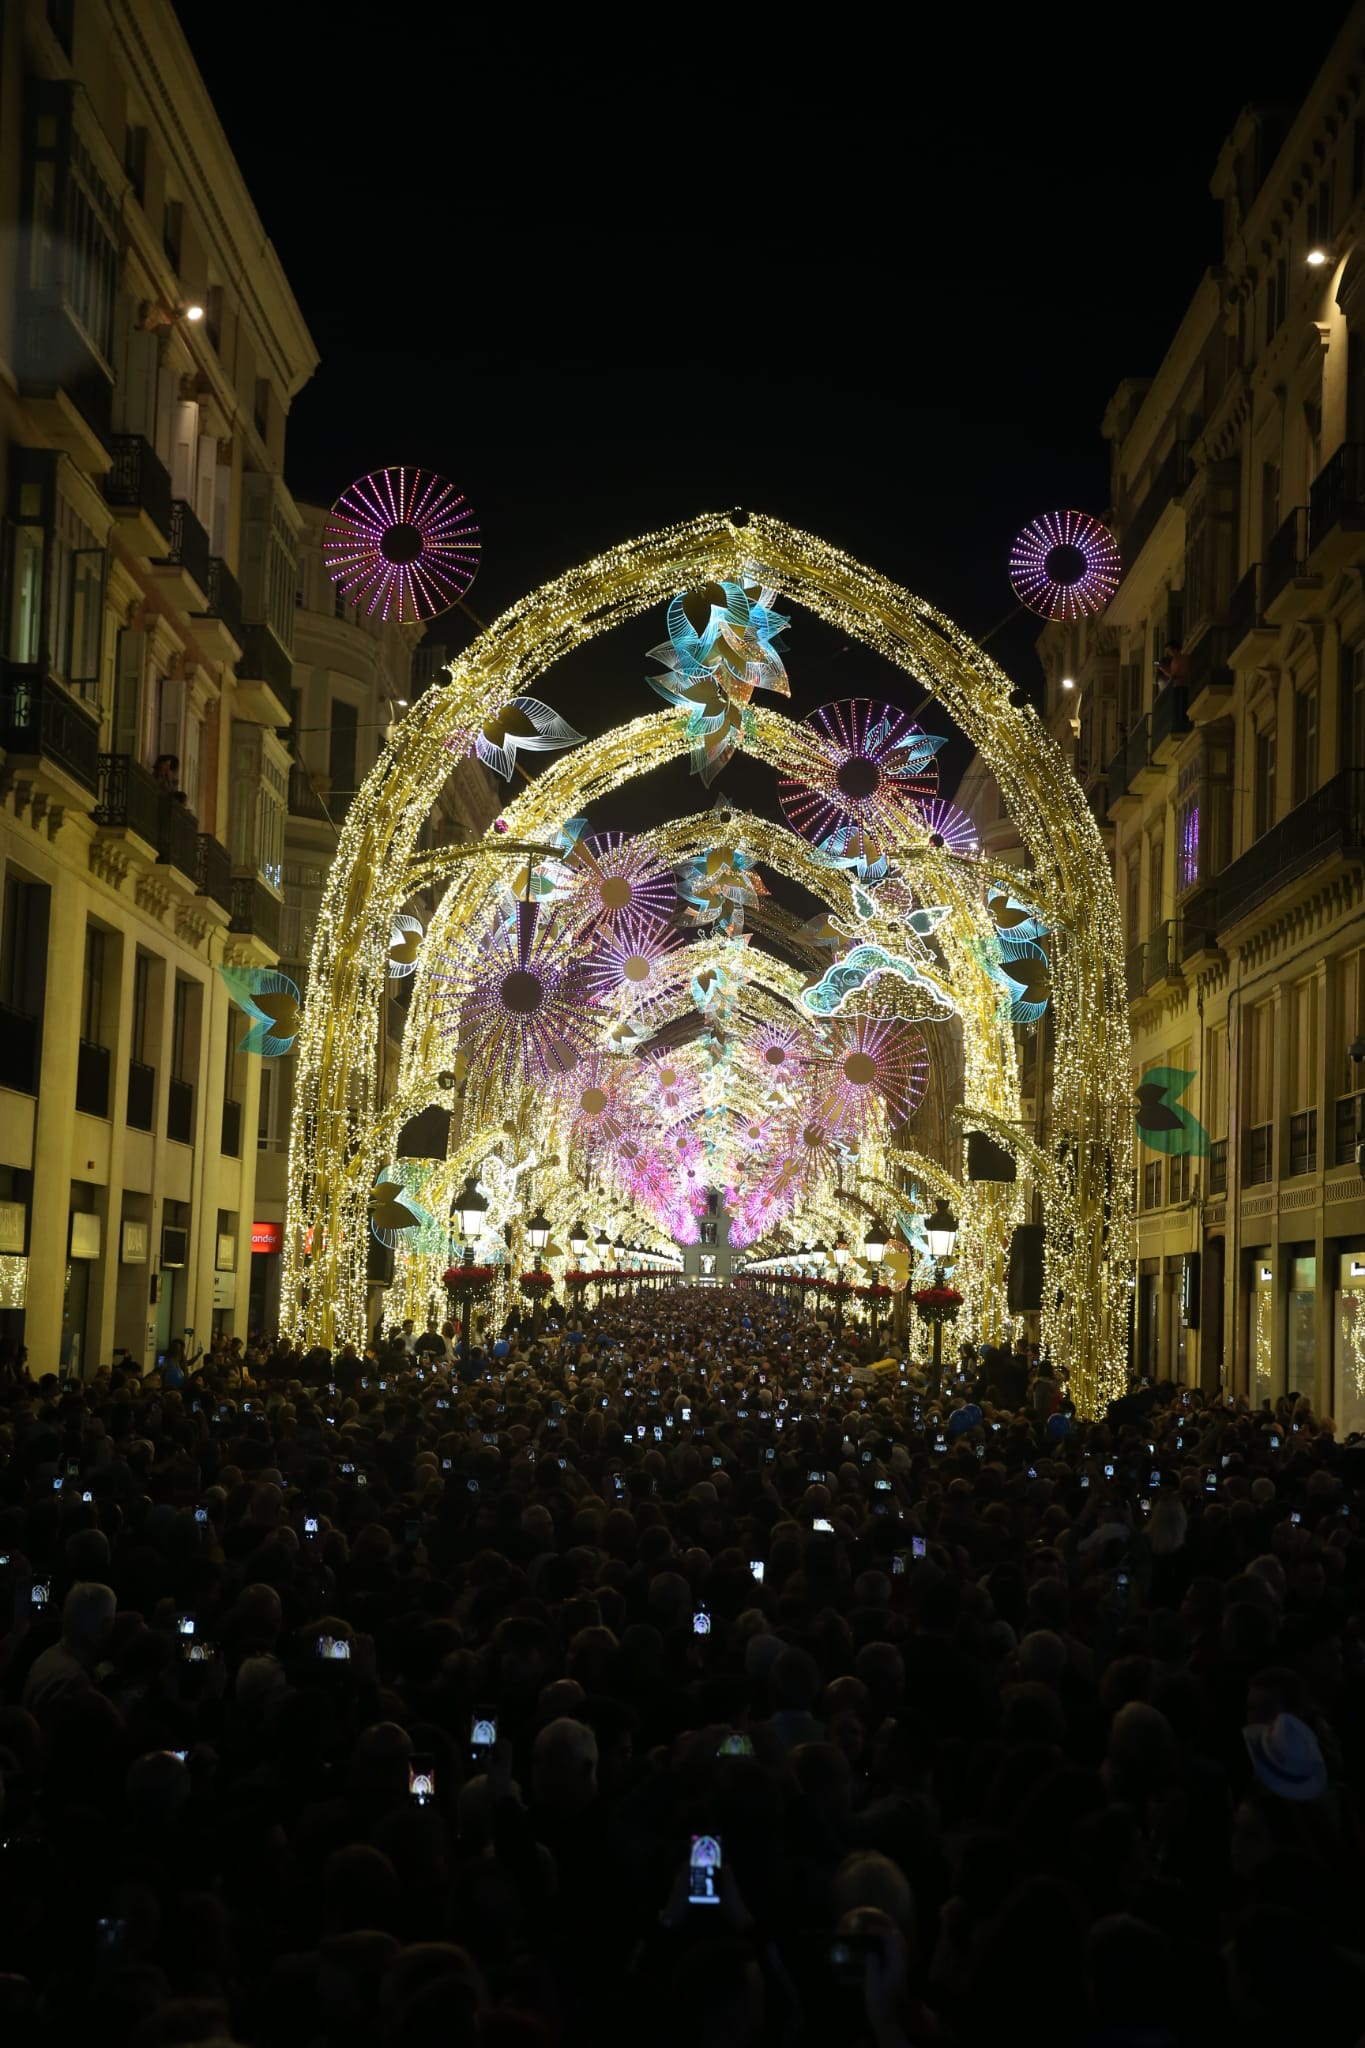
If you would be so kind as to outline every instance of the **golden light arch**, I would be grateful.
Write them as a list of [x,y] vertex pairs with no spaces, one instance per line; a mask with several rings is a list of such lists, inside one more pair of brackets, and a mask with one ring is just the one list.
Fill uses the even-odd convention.
[[[952,717],[993,773],[1030,858],[1029,892],[1050,908],[1055,1060],[1051,1125],[1058,1141],[1045,1188],[1045,1334],[1089,1407],[1121,1389],[1125,1376],[1133,1249],[1130,1045],[1117,900],[1097,828],[1064,758],[1031,708],[1012,704],[1010,680],[949,618],[837,549],[769,518],[709,516],[614,547],[529,595],[482,633],[437,687],[416,703],[349,809],[313,938],[308,1000],[299,1032],[281,1324],[312,1343],[360,1333],[364,1316],[366,1135],[378,1128],[377,1017],[387,996],[386,955],[390,925],[429,865],[416,842],[451,767],[451,751],[568,652],[697,583],[748,572],[903,669]],[[537,778],[506,812],[513,836],[532,842],[566,815],[563,794],[573,788],[577,810],[639,770],[638,729],[677,717],[666,712],[601,737]],[[798,776],[819,739],[798,720],[755,710],[746,746]],[[458,895],[485,902],[503,851],[494,841],[469,852]],[[998,1098],[975,1105],[1005,1134],[1013,1127]],[[421,1059],[404,1057],[404,1077],[419,1108]]]

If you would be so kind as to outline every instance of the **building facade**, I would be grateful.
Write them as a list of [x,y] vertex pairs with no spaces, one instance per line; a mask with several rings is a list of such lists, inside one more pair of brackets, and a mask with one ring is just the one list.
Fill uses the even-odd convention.
[[[370,617],[345,600],[328,579],[321,549],[327,508],[301,505],[293,629],[292,750],[283,851],[282,968],[306,994],[313,933],[326,878],[351,801],[378,758],[393,729],[426,688],[439,685],[442,665],[452,654],[443,646],[419,646],[424,628]],[[274,1327],[278,1311],[290,1126],[294,1106],[292,1065],[287,1058],[260,1062],[256,1128],[258,1148],[249,1296],[251,1327]],[[421,848],[477,841],[501,808],[497,784],[473,755],[451,762],[451,773],[419,838]],[[400,975],[392,979],[379,1070],[386,1100],[396,1086],[411,979]],[[371,1323],[380,1313],[380,1297],[391,1276],[391,1256],[373,1246]],[[426,926],[438,896],[430,890],[413,895],[407,910]]]
[[1104,417],[1123,576],[1115,599],[1097,620],[1043,631],[1047,718],[1072,755],[1109,843],[1126,935],[1136,1088],[1149,1074],[1159,1110],[1190,1112],[1208,1139],[1174,1155],[1139,1137],[1133,1355],[1137,1370],[1265,1398],[1299,1390],[1334,1412],[1343,1431],[1365,1427],[1365,646],[1365,8],[1355,6],[1303,105],[1288,117],[1248,108],[1221,152],[1211,187],[1223,210],[1223,263],[1202,280],[1154,378],[1121,384]]
[[231,1005],[221,965],[275,963],[281,950],[299,515],[282,481],[286,416],[317,355],[167,0],[25,0],[0,11],[0,218],[18,227],[0,243],[0,503],[4,515],[0,648],[0,1339],[27,1344],[32,1370],[88,1370],[123,1347],[146,1364],[185,1330],[246,1329],[249,1228],[254,1217],[260,1063],[236,1050],[249,1021]]

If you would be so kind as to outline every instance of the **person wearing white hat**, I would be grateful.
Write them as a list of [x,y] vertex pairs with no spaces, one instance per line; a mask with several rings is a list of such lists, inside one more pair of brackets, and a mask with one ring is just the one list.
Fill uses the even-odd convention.
[[1312,1728],[1297,1716],[1283,1711],[1270,1722],[1244,1728],[1244,1738],[1257,1780],[1268,1792],[1295,1802],[1312,1802],[1322,1797],[1328,1786],[1328,1773],[1319,1742]]

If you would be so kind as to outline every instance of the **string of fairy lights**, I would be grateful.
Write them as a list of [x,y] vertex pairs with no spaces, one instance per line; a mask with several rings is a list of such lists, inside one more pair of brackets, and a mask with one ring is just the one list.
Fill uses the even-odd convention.
[[[1124,1385],[1132,1247],[1129,1041],[1117,903],[1101,840],[1080,788],[1036,714],[1012,703],[1009,679],[950,619],[835,548],[772,520],[705,517],[621,544],[532,593],[495,622],[412,708],[349,809],[315,929],[307,1001],[299,1025],[280,1317],[301,1340],[329,1344],[364,1331],[375,1190],[396,1216],[393,1176],[417,1214],[445,1217],[469,1175],[480,1177],[509,1246],[497,1263],[495,1311],[527,1256],[526,1215],[538,1206],[550,1226],[546,1263],[562,1279],[581,1219],[659,1259],[687,1232],[699,1190],[733,1188],[749,1253],[856,1228],[875,1209],[894,1232],[924,1196],[944,1192],[961,1216],[954,1273],[965,1331],[985,1337],[1002,1331],[1006,1249],[1037,1188],[1046,1228],[1042,1341],[1069,1365],[1081,1405],[1094,1408]],[[520,790],[499,825],[472,848],[419,852],[419,834],[457,755],[483,735],[517,735],[507,707],[524,701],[528,733],[551,732],[530,689],[565,654],[659,605],[672,607],[664,709],[571,747]],[[719,656],[781,696],[774,592],[905,670],[980,751],[1029,854],[1026,871],[1004,874],[978,849],[970,821],[932,795],[932,747],[853,710],[809,719],[708,686],[706,664]],[[683,928],[665,922],[591,830],[593,807],[625,781],[686,750],[703,778],[718,749],[740,747],[778,772],[798,826],[710,808],[629,841],[637,876],[677,876]],[[1035,997],[1043,959],[1053,1013],[1055,1158],[1032,1153],[1022,1131],[1015,1023]],[[828,935],[785,962],[763,943],[763,868],[803,883],[824,906]],[[398,1228],[392,1292],[415,1314],[439,1303],[445,1226],[431,1242]],[[381,1079],[379,1049],[397,930],[413,985],[397,1078]],[[958,1124],[905,1117],[922,1047],[962,1090]],[[987,1129],[1016,1151],[1016,1183],[964,1180],[962,1133]],[[451,1140],[439,1160],[396,1163],[402,1129],[433,1103],[451,1111]],[[718,636],[677,610],[678,594],[717,586],[732,594]],[[448,885],[422,935],[410,931],[413,891],[445,876]],[[758,1047],[796,1058],[800,1084],[773,1083]],[[798,796],[799,787],[820,793],[815,840]]]

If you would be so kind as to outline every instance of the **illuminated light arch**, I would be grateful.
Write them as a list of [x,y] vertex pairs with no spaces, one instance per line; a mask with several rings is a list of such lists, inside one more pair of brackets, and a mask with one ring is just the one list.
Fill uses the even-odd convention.
[[[365,1312],[363,1198],[374,1150],[355,1139],[377,1100],[377,1021],[386,992],[388,936],[413,887],[418,833],[449,773],[451,736],[474,730],[566,653],[686,590],[724,576],[755,576],[912,675],[981,752],[1033,862],[1030,888],[1056,919],[1051,946],[1056,1055],[1052,1122],[1060,1183],[1045,1211],[1046,1340],[1069,1365],[1082,1406],[1092,1408],[1124,1386],[1132,1251],[1130,1048],[1118,906],[1097,828],[1068,765],[1032,710],[1012,704],[1010,679],[948,618],[847,555],[774,520],[707,517],[615,547],[532,594],[488,628],[453,667],[447,686],[428,691],[409,713],[349,810],[315,930],[307,1004],[300,1029],[281,1324],[313,1342],[360,1332]],[[555,772],[537,778],[508,811],[514,837],[538,838],[644,767],[626,726],[582,747],[559,766],[573,769],[574,805],[556,802]],[[824,767],[816,734],[765,707],[747,708],[745,748],[792,776]],[[491,840],[470,862],[471,897],[485,901],[498,868]],[[685,746],[678,714],[662,713],[673,753]],[[925,856],[916,841],[902,849],[911,865]],[[831,901],[839,878],[829,875],[819,892]]]

